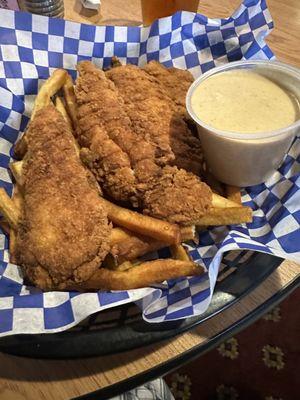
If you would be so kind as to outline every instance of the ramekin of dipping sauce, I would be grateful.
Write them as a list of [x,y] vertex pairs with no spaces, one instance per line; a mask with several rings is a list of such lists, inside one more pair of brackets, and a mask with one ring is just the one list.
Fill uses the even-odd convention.
[[213,69],[200,76],[191,86],[187,94],[186,104],[189,115],[197,124],[199,136],[201,140],[206,161],[213,175],[222,182],[238,186],[248,186],[258,184],[267,180],[281,164],[296,134],[300,132],[300,70],[286,64],[270,61],[237,61]]

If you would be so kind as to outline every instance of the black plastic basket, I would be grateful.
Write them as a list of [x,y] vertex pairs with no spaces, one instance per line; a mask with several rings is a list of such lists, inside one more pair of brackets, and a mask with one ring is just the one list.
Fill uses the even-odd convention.
[[169,338],[189,330],[220,312],[234,303],[253,290],[281,264],[282,259],[266,254],[247,251],[229,252],[224,255],[216,287],[208,310],[202,315],[182,320],[159,323],[147,323],[142,318],[140,309],[134,304],[128,304],[100,312],[91,316],[78,325],[69,330],[59,333],[51,334],[17,335],[0,338],[0,351],[11,354],[36,358],[60,359],[86,357],[111,354],[136,348]]

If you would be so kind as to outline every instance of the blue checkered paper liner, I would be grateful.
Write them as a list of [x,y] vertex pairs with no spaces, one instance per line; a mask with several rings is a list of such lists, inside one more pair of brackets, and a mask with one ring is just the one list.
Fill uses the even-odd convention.
[[[123,62],[142,65],[151,60],[157,60],[166,65],[190,70],[195,77],[215,66],[240,59],[273,59],[273,53],[263,41],[274,25],[264,0],[245,0],[235,13],[228,19],[211,19],[199,14],[180,12],[155,22],[149,27],[133,27],[93,26],[6,10],[0,10],[0,185],[11,195],[12,183],[8,167],[13,158],[12,147],[18,137],[24,130],[28,122],[34,99],[38,89],[55,68],[65,68],[76,78],[75,65],[83,59],[91,60],[101,68],[109,66],[113,54]],[[188,317],[204,312],[209,305],[224,252],[231,250],[243,251],[247,249],[269,253],[300,262],[300,238],[299,223],[300,217],[299,138],[295,140],[283,164],[267,183],[243,190],[243,202],[254,210],[254,219],[252,224],[212,228],[200,234],[200,246],[189,244],[189,251],[194,260],[205,265],[207,272],[204,276],[175,280],[149,288],[128,291],[92,293],[56,292],[43,293],[36,288],[24,286],[21,268],[9,262],[8,237],[0,231],[0,335],[23,333],[49,333],[65,330],[77,324],[92,313],[129,302],[138,302],[142,309],[144,319],[150,322],[157,322]],[[165,257],[169,255],[167,248],[151,256]]]

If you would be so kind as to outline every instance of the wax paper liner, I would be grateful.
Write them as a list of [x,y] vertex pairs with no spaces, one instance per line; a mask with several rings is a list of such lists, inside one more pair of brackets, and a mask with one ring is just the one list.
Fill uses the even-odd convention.
[[[210,19],[202,15],[186,12],[181,12],[155,22],[149,27],[134,27],[92,26],[13,11],[0,10],[0,184],[11,194],[12,186],[8,165],[12,158],[12,145],[26,126],[34,98],[40,86],[55,68],[65,68],[76,78],[75,64],[82,59],[92,60],[100,68],[109,66],[112,55],[118,56],[122,63],[134,63],[140,66],[151,60],[158,60],[168,67],[172,66],[190,70],[195,77],[219,64],[241,59],[273,59],[273,54],[263,40],[273,26],[265,1],[246,0],[229,19]],[[20,333],[42,333],[62,331],[76,324],[89,315],[103,309],[138,300],[143,310],[143,318],[150,322],[178,319],[200,314],[206,310],[210,302],[223,253],[229,250],[247,249],[269,253],[300,262],[300,235],[299,228],[300,208],[299,151],[300,141],[296,139],[283,164],[268,182],[243,190],[243,203],[251,206],[254,211],[253,224],[212,228],[201,234],[199,246],[189,245],[189,251],[194,260],[205,265],[208,271],[204,276],[172,281],[151,288],[127,291],[90,293],[62,292],[43,293],[37,289],[23,285],[22,268],[9,263],[8,239],[2,232],[0,236],[0,332],[1,336]],[[168,248],[152,256],[168,257]]]

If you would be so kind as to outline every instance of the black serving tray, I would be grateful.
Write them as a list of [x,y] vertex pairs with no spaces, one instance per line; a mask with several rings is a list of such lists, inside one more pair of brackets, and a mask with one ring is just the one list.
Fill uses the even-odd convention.
[[281,263],[283,259],[267,254],[245,251],[240,251],[237,256],[232,257],[233,251],[224,255],[218,280],[211,303],[207,311],[202,315],[182,320],[159,323],[148,323],[143,320],[139,308],[132,303],[97,313],[91,316],[82,323],[71,329],[60,333],[51,334],[17,335],[0,338],[0,351],[11,354],[36,358],[58,359],[77,358],[112,354],[148,345],[172,337],[193,328],[230,306],[253,290],[271,274]]

